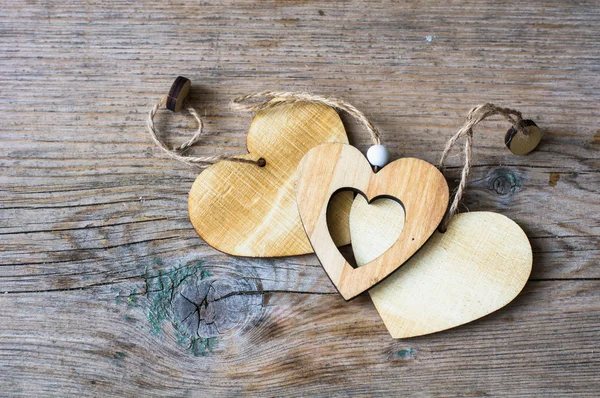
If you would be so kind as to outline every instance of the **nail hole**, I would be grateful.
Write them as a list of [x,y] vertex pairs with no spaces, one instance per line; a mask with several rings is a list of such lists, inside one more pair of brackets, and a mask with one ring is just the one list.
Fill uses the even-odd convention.
[[266,166],[266,160],[263,158],[259,158],[257,162],[257,163],[259,167],[263,167]]

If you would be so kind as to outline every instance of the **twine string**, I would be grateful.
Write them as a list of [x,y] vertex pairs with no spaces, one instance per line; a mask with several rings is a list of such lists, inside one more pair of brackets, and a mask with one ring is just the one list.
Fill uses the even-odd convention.
[[[370,134],[373,144],[378,145],[382,142],[380,133],[365,115],[351,104],[341,99],[326,97],[305,93],[270,91],[263,91],[236,98],[232,101],[231,108],[238,111],[256,113],[260,111],[274,108],[278,106],[302,102],[327,105],[339,111],[344,111],[360,122]],[[166,96],[155,103],[149,113],[147,121],[147,128],[155,144],[164,152],[173,159],[189,164],[198,164],[205,167],[220,161],[230,161],[254,164],[263,167],[267,162],[262,158],[256,160],[239,158],[243,154],[232,155],[196,156],[186,155],[184,152],[199,142],[204,135],[204,124],[197,111],[186,102],[185,108],[198,123],[198,128],[192,137],[181,145],[170,148],[160,137],[154,121],[159,109],[166,104]]]
[[[238,111],[255,113],[266,109],[270,109],[282,105],[303,102],[327,105],[339,111],[346,112],[364,126],[369,134],[374,145],[381,145],[381,133],[363,113],[350,103],[342,99],[330,97],[325,97],[308,93],[297,92],[263,91],[239,97],[233,100],[231,104],[231,108]],[[257,100],[261,101],[252,103]]]
[[473,128],[482,121],[494,115],[499,115],[503,117],[517,130],[526,136],[530,134],[523,124],[522,114],[519,111],[507,108],[503,108],[489,103],[485,103],[472,108],[467,115],[464,125],[460,128],[456,134],[449,139],[443,151],[439,164],[439,169],[443,172],[446,160],[449,153],[459,139],[465,138],[464,151],[464,163],[461,172],[461,176],[459,184],[456,190],[451,204],[439,228],[440,233],[446,231],[451,218],[457,211],[458,207],[466,189],[472,163],[472,154]]
[[180,145],[173,148],[169,148],[164,141],[160,139],[157,129],[154,123],[154,119],[158,111],[166,102],[167,97],[165,96],[155,103],[149,113],[147,121],[147,128],[153,140],[158,147],[169,156],[174,159],[189,164],[199,164],[205,167],[222,160],[226,160],[240,162],[244,163],[259,164],[259,160],[244,159],[229,155],[197,156],[185,155],[184,152],[198,142],[204,134],[204,124],[197,112],[195,108],[186,103],[186,109],[198,123],[198,128],[192,137],[187,141]]

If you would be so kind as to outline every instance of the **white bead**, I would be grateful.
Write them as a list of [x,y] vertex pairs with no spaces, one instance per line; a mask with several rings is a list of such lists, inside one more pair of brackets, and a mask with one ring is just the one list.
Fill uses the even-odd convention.
[[384,167],[388,163],[390,159],[390,152],[385,146],[381,145],[372,145],[368,150],[366,155],[368,160],[372,166]]

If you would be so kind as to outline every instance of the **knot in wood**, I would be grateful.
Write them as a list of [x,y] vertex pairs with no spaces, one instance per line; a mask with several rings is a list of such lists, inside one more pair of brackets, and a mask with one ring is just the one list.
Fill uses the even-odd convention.
[[262,305],[262,293],[257,287],[253,280],[245,278],[225,277],[211,277],[204,279],[192,278],[184,282],[172,302],[173,312],[175,319],[191,337],[208,338],[230,333],[248,323],[248,321],[259,315]]
[[508,195],[513,194],[520,185],[520,181],[518,176],[513,172],[509,170],[504,169],[500,169],[493,172],[489,179],[488,188],[494,191],[499,195],[504,196]]

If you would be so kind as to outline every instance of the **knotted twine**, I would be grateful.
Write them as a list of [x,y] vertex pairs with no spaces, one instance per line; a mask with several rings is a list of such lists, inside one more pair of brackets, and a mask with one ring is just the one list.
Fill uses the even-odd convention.
[[[279,106],[303,102],[317,104],[322,104],[347,113],[361,123],[368,132],[374,145],[381,144],[380,132],[362,112],[349,103],[341,99],[330,97],[324,97],[307,93],[271,91],[263,91],[236,98],[232,101],[231,106],[233,110],[255,114],[260,111],[274,108]],[[267,163],[264,159],[253,160],[236,157],[243,154],[232,155],[196,156],[186,155],[184,152],[200,141],[204,135],[204,124],[197,111],[186,100],[185,107],[198,123],[198,129],[190,139],[182,144],[171,148],[159,137],[159,133],[154,123],[156,115],[161,107],[166,104],[167,97],[165,96],[155,103],[149,113],[147,121],[147,128],[153,140],[160,149],[173,159],[189,164],[197,164],[206,167],[222,160],[255,164],[262,167]]]
[[442,233],[446,231],[451,218],[456,213],[461,200],[466,189],[471,166],[472,154],[473,128],[478,124],[487,118],[496,115],[500,115],[506,119],[517,130],[526,136],[530,134],[523,124],[523,120],[521,112],[512,109],[500,107],[490,103],[486,103],[473,107],[468,113],[465,122],[455,135],[450,138],[447,143],[441,156],[438,168],[443,172],[446,159],[450,151],[459,139],[465,138],[464,153],[464,164],[461,173],[461,178],[458,186],[456,190],[451,204],[438,229]]
[[[464,151],[464,164],[462,168],[460,181],[450,205],[438,229],[441,232],[445,232],[452,216],[457,212],[458,207],[466,189],[472,163],[473,128],[482,121],[494,115],[499,115],[503,117],[518,131],[526,136],[530,133],[524,126],[521,112],[512,109],[500,107],[490,103],[485,103],[474,107],[468,112],[465,123],[448,141],[441,156],[438,168],[443,172],[446,160],[450,152],[460,138],[465,138]],[[369,134],[374,145],[381,145],[381,133],[363,113],[351,104],[341,99],[329,97],[324,97],[307,93],[271,91],[263,91],[239,97],[233,100],[231,104],[232,109],[243,112],[255,113],[280,106],[302,102],[309,103],[322,104],[347,113],[363,125]],[[147,124],[148,130],[153,140],[162,151],[172,158],[188,164],[197,164],[206,167],[222,160],[255,164],[262,167],[266,164],[264,159],[255,160],[239,158],[235,155],[194,156],[186,155],[184,152],[200,141],[204,134],[204,124],[197,111],[186,102],[186,110],[195,118],[199,125],[198,129],[190,139],[182,144],[170,149],[159,137],[154,123],[154,119],[158,111],[166,102],[166,96],[157,101],[149,113]]]
[[213,164],[222,160],[227,160],[248,163],[254,163],[259,164],[258,161],[247,159],[237,158],[233,155],[196,156],[186,155],[184,152],[200,141],[204,134],[204,124],[195,108],[191,106],[186,101],[185,108],[194,118],[198,123],[198,129],[190,139],[182,144],[173,148],[169,148],[166,143],[159,138],[157,129],[154,123],[154,119],[159,109],[166,104],[167,96],[163,96],[159,101],[157,101],[149,113],[147,121],[147,128],[153,140],[158,147],[169,156],[174,159],[189,164],[198,164],[204,167]]

